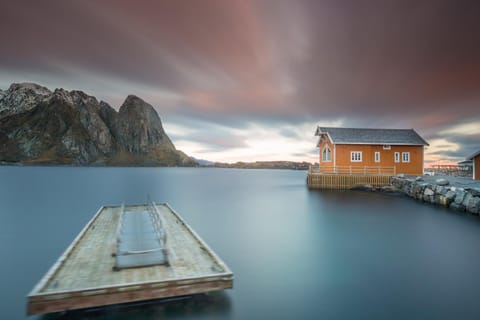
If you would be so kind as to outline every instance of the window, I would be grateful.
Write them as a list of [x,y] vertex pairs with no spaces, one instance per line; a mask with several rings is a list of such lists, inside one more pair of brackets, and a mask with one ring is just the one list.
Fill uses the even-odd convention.
[[375,162],[379,163],[380,161],[380,152],[376,151],[378,152],[375,152]]
[[395,163],[399,163],[400,161],[400,154],[399,152],[395,152],[394,155],[394,161]]
[[391,145],[383,145],[383,149],[386,150],[391,150]]
[[351,151],[351,162],[362,162],[362,152],[358,151]]
[[322,162],[331,162],[331,151],[328,145],[327,144],[323,150],[322,155]]
[[402,152],[402,162],[407,163],[411,162],[410,161],[410,152]]

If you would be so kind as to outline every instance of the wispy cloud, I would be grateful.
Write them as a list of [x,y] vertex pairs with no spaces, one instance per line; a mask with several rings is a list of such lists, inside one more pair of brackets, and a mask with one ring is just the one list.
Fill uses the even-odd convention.
[[0,8],[0,39],[11,39],[0,51],[0,86],[5,88],[14,81],[32,81],[53,88],[81,89],[118,108],[128,94],[136,94],[152,104],[159,112],[175,143],[186,152],[202,158],[248,160],[254,156],[260,159],[302,159],[313,159],[310,149],[316,146],[310,139],[317,123],[355,127],[378,127],[413,128],[433,143],[426,157],[454,160],[473,147],[480,125],[477,109],[480,102],[480,56],[478,15],[480,2],[435,1],[414,2],[309,0],[289,1],[268,1],[241,0],[225,1],[205,0],[200,2],[107,0],[103,1],[53,0],[46,2],[20,0],[1,3]]

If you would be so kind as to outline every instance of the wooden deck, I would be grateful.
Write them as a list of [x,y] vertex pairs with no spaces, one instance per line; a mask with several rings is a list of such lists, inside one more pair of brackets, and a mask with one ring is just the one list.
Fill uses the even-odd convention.
[[[114,272],[117,228],[121,211],[121,206],[110,206],[102,207],[44,277],[39,282],[28,296],[28,314],[46,313],[121,303],[191,294],[233,288],[233,274],[221,260],[167,203],[155,206],[162,217],[168,242],[169,265],[159,265],[124,269]],[[146,211],[146,205],[125,206],[125,211]]]

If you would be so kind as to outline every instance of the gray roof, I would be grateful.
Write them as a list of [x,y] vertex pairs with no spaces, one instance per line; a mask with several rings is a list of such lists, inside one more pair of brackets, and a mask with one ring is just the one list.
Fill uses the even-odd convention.
[[429,145],[414,129],[377,129],[355,128],[322,127],[319,126],[316,131],[315,135],[327,134],[334,144],[370,144],[393,145]]
[[469,160],[472,160],[479,155],[480,155],[480,150],[478,150],[478,151],[472,154],[465,159]]

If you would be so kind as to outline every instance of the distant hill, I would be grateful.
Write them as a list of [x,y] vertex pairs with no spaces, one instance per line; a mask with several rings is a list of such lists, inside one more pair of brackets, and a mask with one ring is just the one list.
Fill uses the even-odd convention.
[[82,91],[58,89],[54,91],[33,83],[11,84],[9,89],[4,91],[0,90],[0,163],[36,164],[97,165],[130,166],[197,166],[196,162],[181,151],[177,150],[165,132],[160,119],[154,108],[140,98],[132,95],[127,97],[118,112],[106,103],[86,94]]
[[224,168],[232,168],[253,169],[282,169],[303,170],[307,170],[311,164],[307,162],[278,161],[257,161],[255,162],[245,162],[227,163],[223,163],[217,162],[209,166]]

